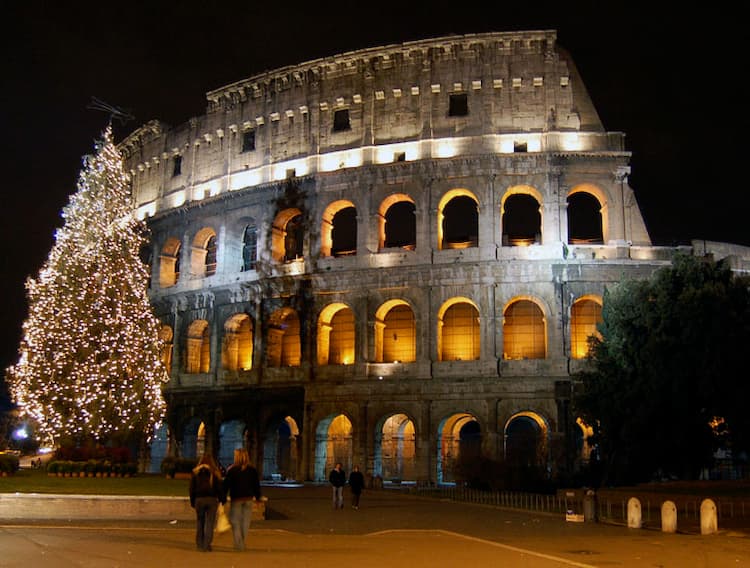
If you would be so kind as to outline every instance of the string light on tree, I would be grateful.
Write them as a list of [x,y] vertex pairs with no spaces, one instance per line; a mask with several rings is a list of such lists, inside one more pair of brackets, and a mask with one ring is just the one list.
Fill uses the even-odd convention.
[[18,363],[7,370],[11,393],[22,414],[36,421],[38,434],[50,443],[122,440],[150,436],[166,410],[160,386],[167,376],[160,358],[159,322],[152,313],[147,294],[148,274],[138,254],[145,241],[145,225],[133,217],[129,182],[109,126],[95,145],[95,155],[85,157],[76,192],[62,212],[64,226],[56,232],[55,243],[37,277],[27,280],[29,315],[24,323]]

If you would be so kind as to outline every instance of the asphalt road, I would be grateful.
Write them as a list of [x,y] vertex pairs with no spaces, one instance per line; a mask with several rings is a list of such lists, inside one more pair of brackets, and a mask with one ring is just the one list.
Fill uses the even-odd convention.
[[540,567],[588,566],[663,567],[707,567],[750,566],[750,534],[725,530],[716,535],[672,534],[593,523],[567,523],[558,516],[514,512],[491,507],[415,498],[389,491],[365,491],[360,509],[332,510],[327,487],[307,487],[300,489],[267,488],[265,492],[270,501],[269,519],[251,525],[247,552],[233,552],[229,533],[216,535],[213,553],[195,551],[193,523],[159,521],[120,523],[90,521],[44,522],[11,525],[0,521],[0,566],[29,568],[42,567],[188,567],[196,566],[311,567],[352,566],[363,567],[402,566],[406,568],[469,566]]

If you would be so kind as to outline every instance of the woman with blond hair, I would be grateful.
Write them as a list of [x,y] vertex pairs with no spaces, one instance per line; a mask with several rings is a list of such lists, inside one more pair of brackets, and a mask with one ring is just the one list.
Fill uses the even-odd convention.
[[229,519],[232,526],[233,542],[235,550],[241,551],[245,549],[245,538],[248,532],[252,516],[253,501],[261,499],[260,484],[257,470],[251,465],[247,450],[243,448],[234,449],[234,462],[229,468],[224,479],[224,488],[230,499],[230,505]]

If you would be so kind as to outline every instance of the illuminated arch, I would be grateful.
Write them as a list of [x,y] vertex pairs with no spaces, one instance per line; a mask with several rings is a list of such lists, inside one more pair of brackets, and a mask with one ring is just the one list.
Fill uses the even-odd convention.
[[222,348],[222,368],[226,370],[236,371],[241,370],[246,371],[252,369],[253,343],[254,331],[252,319],[246,314],[235,314],[226,321],[224,327],[224,336]]
[[380,419],[376,425],[375,432],[374,462],[373,475],[380,476],[384,481],[395,480],[416,480],[416,435],[414,421],[406,413],[396,412]]
[[507,420],[503,428],[504,436],[504,449],[505,461],[509,466],[526,468],[533,467],[546,467],[548,456],[548,447],[549,427],[545,419],[537,413],[532,411],[522,411],[516,413]]
[[256,268],[257,260],[257,244],[258,238],[256,221],[249,220],[244,227],[242,237],[242,265],[241,270],[244,271],[254,270]]
[[605,237],[608,233],[607,206],[606,194],[598,186],[586,183],[574,186],[568,193],[567,198],[568,240],[569,244],[599,244],[605,242]]
[[351,420],[345,414],[330,415],[319,422],[316,429],[315,453],[314,462],[314,481],[327,481],[329,473],[338,462],[342,463],[345,471],[351,471],[353,455],[353,447],[352,443],[353,429]]
[[356,237],[357,231],[356,208],[352,202],[347,200],[339,200],[330,204],[324,211],[321,226],[321,256],[344,256],[356,254]]
[[317,332],[317,356],[319,365],[347,365],[355,362],[355,323],[353,310],[344,303],[334,303],[328,305],[322,310],[318,319]]
[[481,441],[482,437],[480,423],[473,414],[466,412],[457,412],[442,420],[438,427],[437,440],[438,444],[437,467],[437,477],[438,483],[448,483],[455,482],[457,478],[457,470],[461,463],[469,462],[481,456]]
[[211,276],[216,273],[217,265],[217,248],[216,233],[214,229],[209,227],[205,227],[198,232],[193,239],[191,255],[191,270],[192,274],[200,276]]
[[272,479],[274,475],[279,475],[282,480],[296,480],[301,453],[300,442],[300,433],[297,423],[293,417],[289,416],[283,418],[279,416],[268,424],[265,437],[263,456],[263,478]]
[[207,321],[202,319],[193,321],[188,328],[187,339],[186,373],[208,373],[210,369],[210,336],[209,325]]
[[272,225],[271,246],[272,257],[274,261],[279,262],[291,261],[303,257],[303,223],[301,210],[297,208],[287,208],[278,213]]
[[501,214],[502,242],[503,246],[528,246],[532,244],[540,244],[542,240],[542,229],[543,225],[542,212],[543,199],[541,194],[536,188],[526,185],[517,185],[507,189],[501,200]]
[[291,308],[285,307],[275,311],[270,318],[267,336],[267,345],[266,358],[269,367],[295,367],[301,365],[301,347],[300,324],[297,312]]
[[416,360],[416,326],[414,313],[411,305],[401,299],[394,299],[386,302],[379,307],[375,315],[375,362],[412,362]]
[[219,446],[217,458],[220,465],[226,468],[230,466],[234,460],[234,450],[246,447],[246,426],[244,422],[240,420],[231,420],[222,422],[219,428]]
[[416,223],[415,202],[408,194],[398,193],[389,196],[382,201],[378,213],[378,249],[398,247],[413,251],[416,247]]
[[571,357],[575,359],[581,359],[586,357],[589,352],[588,338],[593,335],[600,336],[596,325],[602,321],[602,301],[601,297],[594,295],[585,295],[576,299],[571,307],[570,328],[570,349]]
[[[457,188],[445,192],[438,205],[437,220],[437,233],[438,237],[437,244],[439,250],[473,247],[478,246],[478,227],[479,201],[473,192],[467,189]],[[451,204],[458,206],[467,200],[472,201],[476,209],[471,213],[465,212],[470,217],[462,220],[457,218],[458,212],[454,212]]]
[[180,272],[181,242],[175,237],[169,237],[161,250],[159,273],[159,284],[161,288],[167,288],[176,285],[179,280]]
[[515,297],[505,308],[503,312],[503,358],[507,360],[518,359],[546,359],[547,347],[546,319],[544,310],[534,297]]
[[476,360],[480,358],[481,348],[481,341],[479,311],[477,305],[470,299],[463,297],[454,297],[445,302],[441,307],[438,313],[437,321],[438,361]]

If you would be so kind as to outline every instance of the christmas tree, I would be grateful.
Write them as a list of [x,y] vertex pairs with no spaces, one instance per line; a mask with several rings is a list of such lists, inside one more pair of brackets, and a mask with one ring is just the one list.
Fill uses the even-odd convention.
[[37,278],[26,281],[29,316],[24,323],[18,363],[8,370],[11,394],[22,415],[34,420],[40,440],[55,445],[135,441],[149,438],[166,410],[160,384],[168,377],[160,357],[159,322],[152,313],[147,294],[148,273],[138,254],[145,242],[145,225],[134,217],[130,196],[129,177],[124,171],[121,157],[113,142],[111,125],[95,145],[95,155],[85,157],[76,192],[62,212],[64,226],[56,232],[54,245]]

